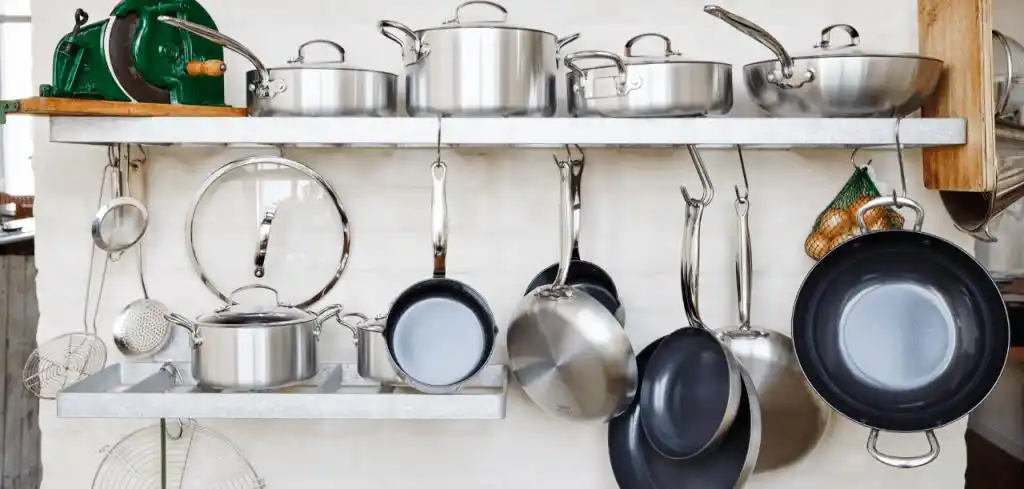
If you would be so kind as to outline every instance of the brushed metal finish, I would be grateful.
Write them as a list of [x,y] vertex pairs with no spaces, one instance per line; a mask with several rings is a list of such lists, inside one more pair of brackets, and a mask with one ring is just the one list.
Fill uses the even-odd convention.
[[[411,117],[453,116],[470,117],[552,117],[557,109],[558,50],[580,37],[575,35],[560,39],[550,32],[506,24],[507,12],[501,5],[491,2],[475,0],[459,5],[453,19],[438,27],[414,31],[400,22],[385,20],[377,23],[381,33],[401,47],[405,66],[406,110]],[[471,5],[486,6],[501,14],[500,19],[463,23],[460,19],[461,9]]]
[[565,285],[571,256],[572,226],[572,204],[571,175],[568,162],[558,162],[561,180],[561,251],[559,271],[554,284],[541,287],[527,295],[520,303],[507,330],[507,344],[512,372],[527,394],[537,405],[550,414],[564,418],[582,420],[606,420],[624,411],[636,393],[638,378],[636,358],[627,334],[611,313],[597,300],[578,289]]
[[[937,88],[945,66],[941,60],[910,54],[897,53],[891,54],[866,51],[859,48],[860,38],[858,31],[848,24],[837,24],[824,27],[814,51],[805,55],[791,56],[781,42],[757,24],[718,6],[707,5],[705,11],[767,47],[777,58],[748,64],[743,68],[748,94],[764,113],[778,117],[904,117],[919,109]],[[844,31],[849,37],[849,43],[839,44],[832,39],[832,31]]]
[[[377,117],[394,116],[397,112],[397,75],[385,72],[347,68],[284,67],[268,69],[270,76],[285,88],[271,97],[260,97],[251,90],[247,90],[247,102],[252,116],[267,117],[279,116],[302,117]],[[247,86],[255,86],[261,76],[258,71],[251,70],[246,73]]]
[[994,102],[998,120],[1014,126],[1022,127],[1021,113],[1024,106],[1024,65],[1024,46],[1014,39],[996,30],[992,30],[993,42],[993,68]]
[[772,82],[772,74],[780,70],[780,63],[776,60],[754,63],[744,67],[745,80],[748,92],[760,109],[770,115],[780,117],[903,117],[919,109],[927,97],[934,92],[943,73],[943,62],[934,59],[896,56],[838,56],[830,57],[796,58],[793,63],[796,73],[815,72],[815,79],[799,88],[785,88]]
[[[792,341],[788,336],[772,330],[752,328],[750,320],[752,277],[752,255],[749,224],[750,201],[745,191],[742,195],[737,187],[735,204],[738,220],[737,287],[740,324],[738,328],[723,332],[720,337],[743,367],[749,378],[745,377],[743,382],[751,382],[759,400],[763,426],[761,437],[762,450],[757,458],[755,472],[761,473],[791,465],[802,459],[818,446],[827,432],[831,417],[831,410],[813,391],[805,379],[794,351]],[[746,182],[745,167],[743,173]]]
[[317,320],[311,320],[278,326],[256,325],[237,327],[211,327],[200,325],[202,343],[192,349],[192,373],[197,382],[203,386],[217,389],[248,390],[276,388],[312,378],[317,372],[316,335]]

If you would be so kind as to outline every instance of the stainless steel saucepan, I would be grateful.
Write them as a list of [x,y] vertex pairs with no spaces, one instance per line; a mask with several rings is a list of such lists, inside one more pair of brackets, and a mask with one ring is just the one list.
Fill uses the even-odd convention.
[[[549,117],[555,114],[557,106],[556,83],[558,68],[557,58],[560,50],[578,38],[578,34],[560,38],[549,32],[529,27],[518,27],[506,22],[508,11],[500,5],[491,1],[473,0],[458,5],[453,18],[436,27],[415,30],[397,21],[383,20],[377,23],[381,33],[401,47],[406,70],[406,108],[410,116],[452,116],[471,117],[538,116]],[[500,14],[500,19],[474,22],[462,21],[461,12],[468,6],[486,6]]]
[[[563,61],[570,70],[567,75],[569,113],[576,116],[643,117],[678,117],[728,113],[733,104],[732,65],[726,63],[689,59],[673,49],[669,38],[659,33],[643,33],[632,38],[625,44],[624,57],[605,51],[582,51],[567,55]],[[658,55],[634,55],[634,45],[644,38],[657,38],[663,42],[664,52]],[[589,59],[600,59],[606,63],[587,68],[579,68],[578,62]]]
[[[919,109],[935,91],[943,73],[944,63],[940,60],[911,53],[889,53],[859,49],[860,37],[856,28],[846,24],[831,25],[822,30],[820,40],[813,51],[792,56],[776,38],[759,26],[746,19],[715,5],[707,5],[705,12],[721,20],[764,45],[775,54],[776,58],[747,64],[743,70],[748,91],[756,104],[769,115],[780,117],[904,117]],[[851,38],[847,44],[833,43],[832,36],[835,30],[842,30]]]
[[[209,314],[194,320],[173,312],[166,317],[169,321],[189,331],[192,345],[192,375],[199,384],[205,387],[230,390],[254,390],[280,388],[310,379],[317,373],[317,343],[324,321],[341,313],[342,307],[334,304],[315,314],[296,307],[280,303],[275,289],[264,285],[248,285],[235,290],[229,297],[229,303]],[[240,293],[254,288],[274,292],[275,303],[274,308],[240,307],[234,296]]]
[[[159,20],[223,46],[246,58],[256,69],[246,72],[247,92],[247,105],[250,116],[268,117],[277,116],[328,117],[353,116],[394,116],[397,111],[397,74],[351,67],[345,63],[345,49],[332,41],[319,39],[306,42],[299,47],[297,56],[289,60],[286,66],[267,68],[255,54],[238,41],[216,30],[171,16],[160,16]],[[311,45],[323,45],[335,50],[338,60],[307,63],[305,51]]]

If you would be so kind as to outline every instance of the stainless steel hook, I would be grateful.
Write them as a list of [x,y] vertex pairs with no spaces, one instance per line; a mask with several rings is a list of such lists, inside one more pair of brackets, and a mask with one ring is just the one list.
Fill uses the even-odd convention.
[[687,145],[687,149],[690,157],[696,169],[703,188],[702,196],[698,199],[694,199],[689,193],[685,186],[681,185],[680,189],[685,200],[692,205],[696,205],[700,204],[706,206],[710,204],[714,197],[715,191],[706,167],[700,155],[695,146],[691,145]]
[[741,146],[737,145],[736,147],[739,159],[744,189],[741,194],[739,185],[734,186],[737,202],[744,203],[748,202],[749,192],[749,183],[743,155]]
[[441,162],[441,154],[442,132],[442,117],[438,116],[437,138],[436,155],[436,162]]
[[871,165],[873,160],[869,159],[867,163],[863,165],[859,165],[856,160],[856,156],[861,149],[859,147],[854,149],[850,156],[850,161],[853,167],[859,170],[865,169]]
[[895,138],[898,164],[899,168],[901,185],[900,194],[894,189],[893,194],[894,206],[901,209],[900,198],[906,199],[907,195],[907,184],[904,161],[902,144],[900,138],[900,128],[903,118],[896,118],[895,129]]

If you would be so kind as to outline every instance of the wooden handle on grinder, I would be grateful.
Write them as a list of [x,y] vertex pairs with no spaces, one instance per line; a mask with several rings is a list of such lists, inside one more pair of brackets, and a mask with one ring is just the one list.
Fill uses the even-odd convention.
[[188,62],[186,68],[187,74],[191,76],[207,76],[214,77],[223,75],[227,68],[225,63],[221,60],[217,60],[197,61],[193,60]]

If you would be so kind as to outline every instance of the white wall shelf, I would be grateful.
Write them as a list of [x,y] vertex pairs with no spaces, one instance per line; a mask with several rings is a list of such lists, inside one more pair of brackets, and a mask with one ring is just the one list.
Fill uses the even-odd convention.
[[[736,145],[779,149],[806,148],[894,147],[895,119],[787,119],[753,118],[617,119],[587,118],[449,118],[442,121],[441,140],[442,146],[546,148],[575,143],[584,147],[661,147],[694,144],[704,147],[726,147]],[[278,145],[308,147],[435,147],[438,136],[437,118],[309,118],[69,117],[51,117],[51,141],[59,143],[92,144],[133,143],[148,145],[213,145],[246,146]],[[935,119],[904,119],[900,126],[901,142],[907,147],[930,147],[963,145],[966,141],[966,120],[957,118]]]
[[163,368],[164,363],[117,363],[63,390],[56,398],[58,416],[68,418],[197,418],[204,419],[227,418],[258,419],[477,419],[504,419],[508,384],[506,368],[502,365],[490,365],[456,394],[438,395],[421,394],[405,387],[390,387],[359,377],[355,364],[324,364],[315,378],[304,384],[276,391],[254,392],[210,392],[199,387],[192,381],[189,362],[174,363],[180,380]]

